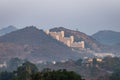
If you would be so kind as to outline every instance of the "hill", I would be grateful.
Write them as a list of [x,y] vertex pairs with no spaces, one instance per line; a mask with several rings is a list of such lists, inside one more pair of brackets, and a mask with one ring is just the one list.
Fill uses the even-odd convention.
[[71,48],[68,47],[62,43],[54,39],[50,36],[45,34],[43,30],[40,30],[35,27],[31,26],[33,27],[27,27],[23,29],[22,29],[12,32],[0,37],[0,60],[3,61],[11,58],[12,57],[18,57],[23,59],[27,59],[34,62],[41,62],[41,60],[44,61],[51,61],[55,60],[57,61],[69,59],[76,59],[80,57],[81,57],[80,54],[77,53],[72,51]]
[[85,41],[85,48],[90,48],[91,50],[100,51],[100,48],[101,44],[90,36],[86,35],[86,34],[79,31],[76,31],[68,29],[61,27],[56,28],[50,29],[50,31],[56,31],[56,32],[60,31],[64,31],[65,32],[65,36],[68,37],[71,35],[73,35],[75,39],[76,42],[81,41],[83,41],[81,40]]
[[0,36],[4,35],[13,31],[17,30],[17,28],[11,25],[5,28],[2,28],[0,31]]
[[103,44],[109,45],[113,45],[119,43],[120,43],[120,32],[118,32],[107,30],[103,30],[105,31],[100,31],[92,35],[93,38],[97,40]]

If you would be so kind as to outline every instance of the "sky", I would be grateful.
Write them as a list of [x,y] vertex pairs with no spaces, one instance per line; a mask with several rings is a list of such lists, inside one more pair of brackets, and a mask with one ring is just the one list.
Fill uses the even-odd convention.
[[98,31],[103,30],[112,30],[120,32],[120,0],[0,0],[0,28],[2,28],[6,27],[10,25],[13,25],[19,28],[22,28],[26,26],[30,26],[32,25],[36,26],[41,29],[48,29],[56,27],[64,27],[70,29],[76,30],[76,29],[89,35],[91,35]]

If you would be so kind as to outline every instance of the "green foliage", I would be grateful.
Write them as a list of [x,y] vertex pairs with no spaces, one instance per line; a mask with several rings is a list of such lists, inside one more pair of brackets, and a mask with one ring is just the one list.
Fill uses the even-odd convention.
[[13,79],[16,80],[31,80],[31,75],[37,72],[38,71],[37,67],[33,64],[29,62],[25,62],[25,64],[24,62],[22,66],[18,67],[17,71],[14,72],[14,74],[18,75]]
[[25,62],[24,64],[23,62],[23,65],[17,68],[17,70],[11,73],[5,72],[0,73],[0,80],[83,80],[85,79],[81,79],[83,78],[78,74],[72,71],[68,71],[65,69],[55,70],[57,71],[53,70],[52,70],[48,68],[45,69],[40,72],[39,73],[37,67],[33,64],[29,62]]
[[82,61],[84,61],[82,59],[78,59],[75,63],[80,66],[82,65]]
[[110,80],[120,80],[120,69],[118,70],[117,70],[113,73],[112,74],[110,77]]
[[7,71],[10,71],[11,72],[15,70],[21,65],[22,65],[23,62],[24,61],[18,58],[13,58],[11,59],[10,59],[8,63],[7,62],[8,67]]
[[103,62],[99,64],[100,67],[106,70],[110,70],[113,71],[120,68],[120,58],[116,57],[111,58],[113,57],[105,57],[103,60]]
[[11,80],[14,76],[14,74],[10,72],[4,71],[6,72],[1,72],[0,75],[0,80]]
[[72,71],[68,71],[64,69],[62,70],[61,70],[53,71],[55,70],[51,71],[51,70],[43,72],[39,72],[35,74],[32,75],[32,80],[85,80],[81,78],[81,76],[76,73]]
[[93,65],[96,65],[97,63],[97,59],[95,58],[93,58]]

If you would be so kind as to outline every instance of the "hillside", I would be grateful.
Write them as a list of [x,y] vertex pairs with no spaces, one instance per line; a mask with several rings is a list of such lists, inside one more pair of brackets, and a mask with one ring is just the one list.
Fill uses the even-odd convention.
[[105,31],[100,31],[92,35],[93,38],[97,40],[103,44],[110,45],[116,45],[114,44],[120,43],[120,32],[118,32],[107,30],[103,30]]
[[80,57],[81,57],[80,54],[73,52],[72,50],[62,43],[54,39],[50,36],[45,34],[43,30],[40,30],[35,27],[26,27],[26,28],[15,31],[0,37],[0,60],[3,61],[11,58],[12,57],[18,57],[23,59],[27,59],[34,62],[40,62],[41,60],[46,61],[61,60],[66,59],[64,60],[69,59],[76,59]]
[[61,31],[65,31],[65,36],[67,37],[71,35],[73,35],[75,37],[75,41],[78,42],[79,41],[83,41],[81,40],[85,41],[85,47],[88,48],[89,48],[96,51],[100,51],[100,48],[98,48],[102,45],[100,43],[91,37],[87,35],[86,34],[79,31],[76,31],[68,29],[61,27],[57,28],[54,28],[49,31],[57,31],[55,32]]
[[11,25],[5,28],[2,28],[0,31],[0,36],[4,35],[13,31],[17,30],[17,28]]

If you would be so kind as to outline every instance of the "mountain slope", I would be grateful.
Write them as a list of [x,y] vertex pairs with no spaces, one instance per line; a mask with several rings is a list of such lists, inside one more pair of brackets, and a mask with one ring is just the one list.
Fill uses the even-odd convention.
[[7,27],[0,30],[0,36],[4,35],[13,31],[17,30],[17,28],[11,25]]
[[118,32],[107,30],[103,30],[105,31],[100,31],[92,35],[93,38],[97,40],[103,44],[112,45],[119,43],[120,43],[120,32]]
[[84,33],[77,31],[72,30],[61,27],[57,28],[54,28],[49,31],[58,31],[56,32],[61,31],[65,31],[65,36],[67,37],[71,35],[73,35],[75,39],[75,41],[83,41],[81,40],[85,41],[85,47],[88,48],[92,49],[93,50],[99,51],[100,50],[99,46],[100,46],[99,42],[96,41],[96,40],[89,36]]
[[28,60],[36,62],[38,61],[38,62],[42,60],[44,61],[48,61],[59,60],[59,61],[65,59],[76,59],[80,57],[80,55],[72,51],[70,47],[69,49],[67,46],[60,42],[54,39],[50,36],[45,34],[43,30],[38,30],[37,28],[33,27],[26,27],[26,28],[19,30],[15,31],[0,37],[0,59],[3,60],[8,59],[12,57],[19,57],[24,59],[28,59]]

